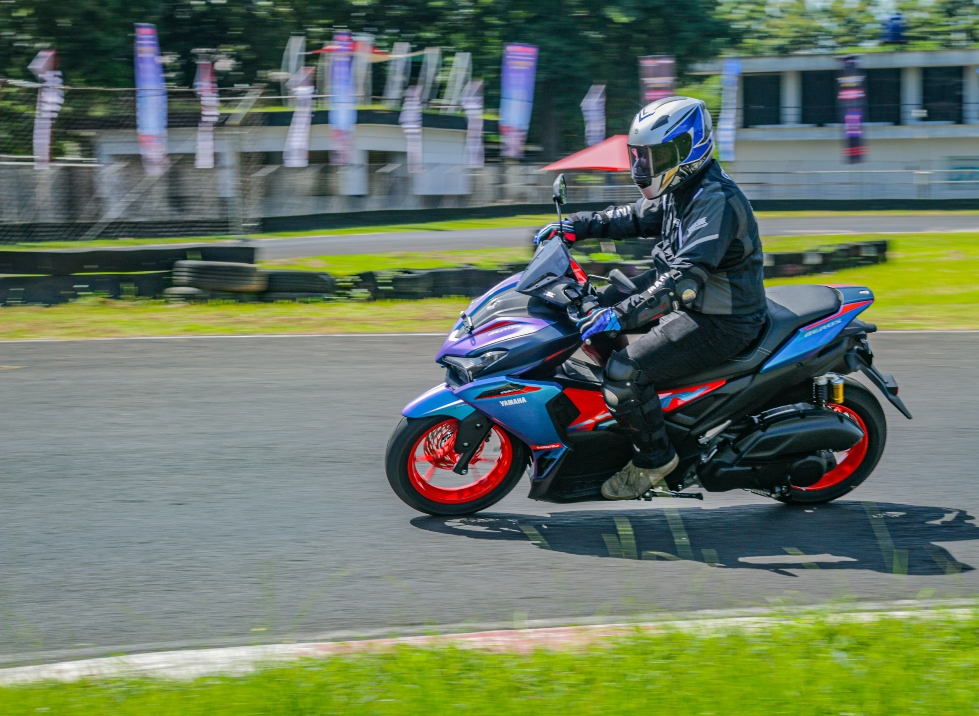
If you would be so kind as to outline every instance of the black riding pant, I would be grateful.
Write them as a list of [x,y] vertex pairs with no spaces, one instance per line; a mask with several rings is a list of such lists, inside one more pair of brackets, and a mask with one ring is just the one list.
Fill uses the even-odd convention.
[[656,387],[711,368],[737,355],[756,338],[764,324],[765,316],[763,312],[747,316],[720,316],[682,310],[667,315],[653,328],[610,358],[606,367],[605,382],[605,398],[611,413],[630,434],[636,449],[634,464],[641,467],[658,467],[672,459],[674,451],[667,436],[663,414]]

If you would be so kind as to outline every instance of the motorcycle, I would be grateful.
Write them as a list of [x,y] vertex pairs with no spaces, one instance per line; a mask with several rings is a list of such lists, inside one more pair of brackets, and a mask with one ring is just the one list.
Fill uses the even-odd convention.
[[[453,516],[478,512],[498,502],[513,489],[530,466],[530,499],[559,503],[602,500],[600,485],[632,459],[633,447],[608,410],[602,393],[602,369],[612,349],[624,347],[630,336],[605,334],[583,346],[575,320],[596,305],[593,282],[605,279],[626,295],[637,288],[618,270],[605,277],[587,276],[559,236],[539,246],[526,269],[495,286],[461,313],[435,360],[446,369],[445,381],[409,403],[386,448],[386,473],[393,491],[411,508],[433,515]],[[824,503],[851,492],[873,472],[884,450],[887,426],[883,409],[873,393],[849,375],[859,371],[909,420],[894,377],[877,370],[867,337],[877,327],[856,318],[875,301],[871,289],[861,286],[798,285],[767,288],[767,320],[757,339],[739,355],[711,369],[657,387],[669,435],[681,461],[676,470],[640,497],[704,498],[702,492],[684,491],[698,487],[710,493],[744,489],[787,503]],[[559,218],[567,196],[563,175],[555,181],[554,199]]]

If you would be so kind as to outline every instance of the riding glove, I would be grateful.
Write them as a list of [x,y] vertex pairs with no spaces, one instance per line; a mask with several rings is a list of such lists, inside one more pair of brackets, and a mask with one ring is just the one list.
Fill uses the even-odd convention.
[[559,229],[563,229],[564,240],[569,243],[573,243],[576,239],[573,223],[566,219],[559,222],[553,222],[545,226],[538,231],[534,238],[534,244],[538,245],[556,236],[560,236]]

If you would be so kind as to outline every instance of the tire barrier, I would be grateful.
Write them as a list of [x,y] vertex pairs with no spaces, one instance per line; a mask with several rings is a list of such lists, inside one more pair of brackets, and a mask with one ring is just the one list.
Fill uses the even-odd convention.
[[[423,270],[377,271],[337,277],[317,272],[262,270],[247,262],[178,259],[172,262],[172,272],[78,274],[66,276],[9,276],[0,278],[0,305],[28,303],[37,304],[61,303],[88,294],[117,298],[132,297],[163,297],[171,301],[191,302],[217,299],[272,302],[279,301],[317,301],[332,297],[350,300],[412,299],[480,296],[499,282],[522,270],[526,264],[511,264],[489,269],[467,266]],[[843,269],[886,262],[888,246],[886,240],[821,247],[810,251],[770,253],[765,254],[765,278],[786,277],[833,272]],[[615,268],[632,277],[653,268],[653,260],[594,261],[580,255],[576,257],[586,274],[606,275]],[[646,244],[641,248],[648,257],[648,242],[629,242]],[[629,248],[628,254],[633,255],[639,248]]]
[[182,287],[186,286],[211,291],[238,293],[259,293],[265,291],[268,285],[268,278],[253,264],[225,262],[197,261],[177,261],[173,266],[172,277],[174,286]]
[[0,250],[0,274],[28,274],[66,276],[81,273],[125,273],[155,271],[170,271],[177,261],[192,259],[207,261],[253,264],[255,259],[255,247],[197,244],[168,248],[148,248],[134,247],[78,250],[74,249],[35,251]]

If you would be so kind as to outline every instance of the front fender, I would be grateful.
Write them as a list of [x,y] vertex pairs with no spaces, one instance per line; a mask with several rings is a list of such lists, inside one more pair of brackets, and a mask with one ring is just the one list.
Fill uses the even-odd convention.
[[431,389],[410,402],[402,411],[402,415],[409,418],[419,418],[437,415],[444,415],[462,420],[475,411],[473,407],[457,397],[446,384],[442,384]]

